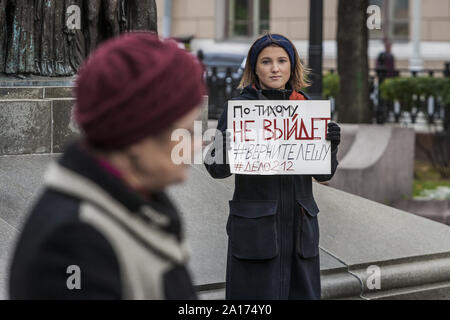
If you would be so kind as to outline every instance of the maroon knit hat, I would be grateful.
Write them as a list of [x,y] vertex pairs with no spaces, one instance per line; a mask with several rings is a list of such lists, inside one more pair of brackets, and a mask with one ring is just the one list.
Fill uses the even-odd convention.
[[157,35],[144,32],[124,34],[101,45],[85,62],[78,72],[75,91],[77,101],[74,114],[76,121],[82,129],[89,144],[102,149],[119,149],[133,144],[148,136],[160,133],[185,114],[200,104],[201,98],[205,91],[201,66],[193,56],[178,46],[173,40],[160,40]]

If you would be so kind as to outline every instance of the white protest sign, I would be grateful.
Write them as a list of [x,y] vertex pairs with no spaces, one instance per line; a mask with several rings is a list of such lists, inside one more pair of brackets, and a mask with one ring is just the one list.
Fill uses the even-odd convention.
[[331,119],[330,109],[331,109],[330,101],[286,100],[233,100],[228,102],[228,117],[227,130],[231,132],[231,148],[228,152],[231,173],[239,174],[273,175],[306,174],[331,174],[331,145],[329,141],[325,140],[327,132],[327,126]]

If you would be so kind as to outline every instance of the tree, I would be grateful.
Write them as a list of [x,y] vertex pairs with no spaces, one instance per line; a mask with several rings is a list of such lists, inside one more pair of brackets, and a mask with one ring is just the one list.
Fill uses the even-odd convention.
[[338,72],[340,77],[339,108],[339,121],[345,123],[366,123],[371,122],[371,115],[369,107],[368,66],[368,29],[366,23],[367,16],[366,12],[369,4],[367,0],[339,0],[338,7],[338,30],[337,34],[338,50]]

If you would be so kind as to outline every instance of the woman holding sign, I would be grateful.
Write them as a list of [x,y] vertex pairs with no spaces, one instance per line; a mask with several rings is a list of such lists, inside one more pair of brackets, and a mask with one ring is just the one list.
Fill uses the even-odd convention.
[[[337,147],[340,141],[340,127],[334,123],[328,123],[327,140],[331,140],[331,175],[258,175],[236,174],[234,196],[230,203],[230,214],[227,225],[227,233],[229,237],[226,284],[226,299],[321,299],[319,249],[319,233],[317,215],[319,211],[312,192],[312,178],[322,182],[330,180],[337,168]],[[306,79],[307,73],[292,42],[283,36],[275,34],[268,34],[256,40],[249,51],[240,87],[243,89],[241,95],[233,100],[309,100],[308,96],[300,90],[308,86]],[[230,167],[226,155],[230,137],[227,133],[227,105],[216,128],[223,134],[218,134],[205,162],[205,166],[213,178],[225,178],[231,175]]]

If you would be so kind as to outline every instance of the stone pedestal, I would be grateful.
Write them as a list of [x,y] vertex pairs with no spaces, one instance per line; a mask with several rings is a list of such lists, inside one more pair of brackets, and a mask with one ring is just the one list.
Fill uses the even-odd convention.
[[[64,145],[78,136],[79,131],[73,120],[72,111],[75,101],[73,90],[73,86],[43,87],[28,87],[16,86],[14,87],[0,87],[0,141],[0,155],[36,154],[59,153],[63,151]],[[208,96],[204,96],[201,105],[201,112],[197,120],[202,122],[201,129],[203,134],[207,129],[208,117]]]
[[35,154],[55,153],[62,152],[64,145],[70,140],[78,135],[78,131],[72,120],[72,110],[75,100],[73,97],[73,87],[0,87],[0,126],[2,129],[0,132],[0,155]]
[[414,162],[415,134],[414,130],[388,125],[381,126],[377,125],[342,125],[343,148],[340,146],[338,151],[339,165],[335,175],[328,185],[378,202],[388,204],[396,200],[409,197],[412,193]]

